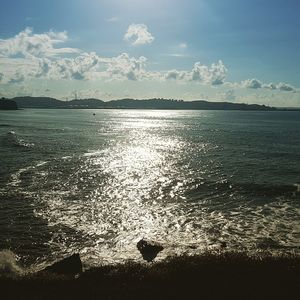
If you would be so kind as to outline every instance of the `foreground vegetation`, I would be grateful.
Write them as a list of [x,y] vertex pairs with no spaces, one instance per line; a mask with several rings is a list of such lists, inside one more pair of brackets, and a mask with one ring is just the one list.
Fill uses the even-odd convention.
[[0,278],[0,287],[2,299],[295,299],[299,296],[300,278],[300,257],[291,255],[278,257],[263,255],[265,256],[249,257],[245,254],[235,253],[221,253],[217,254],[206,254],[199,256],[186,256],[174,257],[158,263],[142,264],[129,262],[124,264],[112,266],[102,266],[85,271],[82,275],[75,279],[66,277],[48,274],[29,275],[17,278]]

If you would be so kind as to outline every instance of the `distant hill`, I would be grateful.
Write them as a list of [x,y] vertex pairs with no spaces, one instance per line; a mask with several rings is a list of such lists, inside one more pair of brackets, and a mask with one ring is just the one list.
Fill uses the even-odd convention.
[[19,108],[68,108],[73,109],[77,108],[96,109],[163,109],[198,110],[276,110],[276,108],[263,105],[223,102],[210,102],[202,100],[190,101],[157,98],[151,99],[135,100],[137,99],[124,99],[108,101],[104,101],[97,99],[76,99],[69,101],[63,101],[47,97],[26,97],[18,97],[11,99],[16,102]]
[[2,98],[4,99],[0,99],[0,110],[17,110],[18,108],[17,103],[15,101],[6,99]]
[[89,99],[79,100],[72,100],[65,103],[67,103],[69,107],[76,108],[97,108],[101,107],[106,103],[103,101],[98,99],[90,98]]
[[16,97],[12,99],[16,102],[19,108],[60,108],[64,106],[64,102],[53,98],[47,97],[34,97],[26,96],[24,97]]

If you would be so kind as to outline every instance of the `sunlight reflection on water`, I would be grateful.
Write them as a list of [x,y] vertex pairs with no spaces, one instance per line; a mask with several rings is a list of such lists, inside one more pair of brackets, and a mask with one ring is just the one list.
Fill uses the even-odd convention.
[[[255,174],[256,169],[246,169],[246,155],[238,158],[236,148],[243,139],[238,135],[237,143],[223,137],[224,133],[221,125],[215,129],[215,119],[207,126],[208,112],[144,111],[109,111],[99,112],[92,122],[85,110],[80,116],[87,119],[81,129],[64,134],[60,137],[64,143],[71,134],[76,135],[75,141],[81,145],[80,152],[71,151],[50,159],[46,162],[38,162],[13,174],[7,186],[32,199],[36,216],[46,220],[51,231],[52,238],[47,242],[54,256],[60,257],[71,252],[80,252],[85,262],[92,264],[99,264],[99,260],[111,263],[120,262],[129,259],[141,260],[140,255],[136,248],[136,242],[144,237],[156,240],[165,246],[165,250],[159,254],[158,260],[172,254],[193,253],[207,249],[219,249],[220,244],[225,240],[229,250],[244,249],[256,249],[259,242],[263,248],[269,242],[275,247],[297,248],[299,244],[299,211],[295,210],[294,198],[287,199],[281,194],[268,197],[259,195],[255,189],[263,186],[237,184],[239,180],[254,180],[247,174]],[[245,168],[246,176],[237,176],[234,181],[235,172],[242,172]],[[250,156],[248,164],[254,163]],[[268,189],[262,193],[274,191]],[[235,132],[228,129],[233,136]],[[86,145],[82,142],[87,138]]]
[[[186,143],[175,136],[164,135],[163,129],[170,126],[162,119],[170,114],[165,112],[143,112],[149,119],[140,118],[127,119],[118,125],[118,132],[123,132],[123,138],[116,141],[107,149],[92,151],[84,154],[80,161],[80,166],[72,176],[84,185],[80,189],[85,199],[75,199],[71,201],[56,201],[50,200],[52,207],[47,212],[49,221],[62,223],[77,230],[90,237],[94,242],[83,251],[89,254],[99,255],[104,259],[116,261],[116,257],[139,258],[135,244],[142,237],[152,238],[158,241],[175,243],[180,240],[187,242],[191,228],[187,223],[180,207],[185,201],[184,191],[187,180],[184,175],[176,160],[186,147]],[[79,188],[76,181],[67,183],[67,190],[71,191]],[[64,214],[67,209],[69,214]],[[199,239],[193,241],[199,243]],[[167,239],[171,233],[170,240]],[[159,115],[160,119],[155,119]]]

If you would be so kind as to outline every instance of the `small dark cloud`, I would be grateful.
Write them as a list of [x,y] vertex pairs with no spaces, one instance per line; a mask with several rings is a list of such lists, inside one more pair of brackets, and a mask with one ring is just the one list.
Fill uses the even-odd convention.
[[75,71],[72,75],[71,73],[71,78],[77,80],[83,80],[85,78],[83,74],[78,71]]
[[8,83],[11,84],[18,84],[24,81],[25,79],[24,75],[19,73],[17,73],[14,75],[15,76],[11,78]]
[[212,80],[211,84],[214,85],[222,85],[224,83],[223,79],[215,78],[217,79]]

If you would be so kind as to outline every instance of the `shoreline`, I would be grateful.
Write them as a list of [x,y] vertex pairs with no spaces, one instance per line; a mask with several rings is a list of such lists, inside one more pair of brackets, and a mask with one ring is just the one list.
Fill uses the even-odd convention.
[[0,277],[0,287],[3,295],[10,299],[192,299],[221,299],[235,298],[244,299],[292,299],[299,288],[300,280],[300,255],[286,255],[276,256],[266,253],[260,256],[251,257],[244,253],[218,252],[220,253],[204,253],[203,255],[170,257],[163,261],[151,263],[142,263],[130,262],[113,265],[104,265],[86,270],[79,276],[75,278],[45,272],[16,277]]

